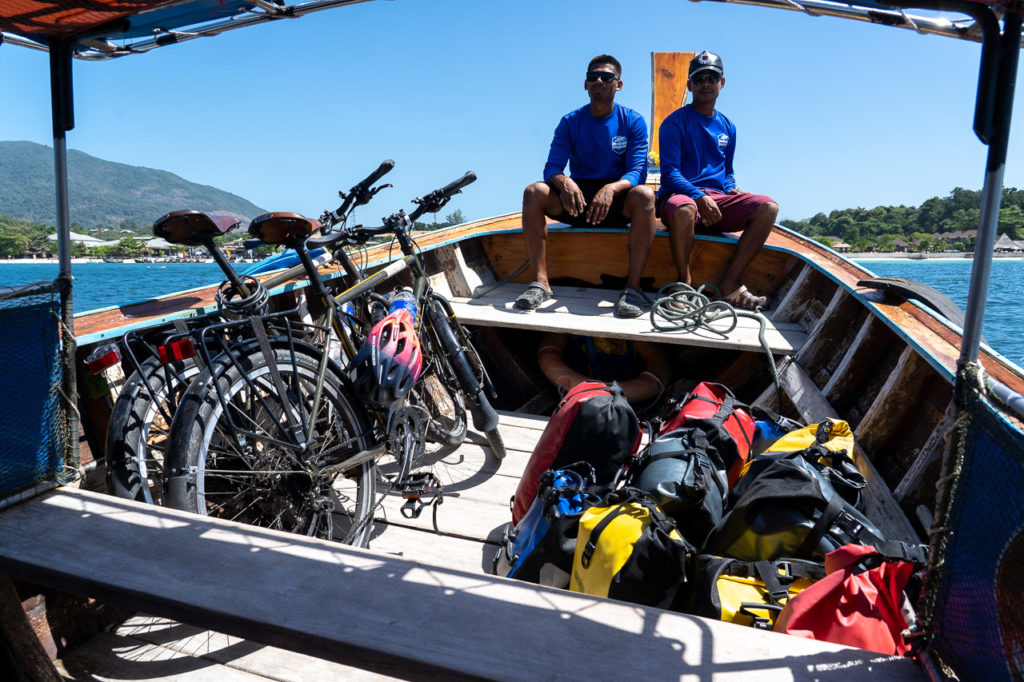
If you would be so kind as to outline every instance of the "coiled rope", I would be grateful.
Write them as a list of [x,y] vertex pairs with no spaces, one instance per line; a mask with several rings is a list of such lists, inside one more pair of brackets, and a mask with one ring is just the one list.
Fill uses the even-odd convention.
[[[651,325],[655,330],[670,332],[677,331],[688,333],[703,330],[725,337],[736,328],[740,317],[754,319],[760,324],[758,339],[767,356],[774,384],[778,409],[782,407],[782,393],[778,370],[771,350],[766,340],[767,318],[758,311],[738,310],[731,304],[721,299],[720,292],[712,285],[703,285],[696,289],[682,282],[666,284],[658,291],[650,312]],[[706,292],[715,294],[715,301]]]

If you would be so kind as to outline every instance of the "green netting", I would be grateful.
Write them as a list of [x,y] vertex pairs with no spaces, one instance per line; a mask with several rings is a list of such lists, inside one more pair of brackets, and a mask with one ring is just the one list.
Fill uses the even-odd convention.
[[945,466],[950,480],[940,504],[940,522],[933,539],[932,564],[925,593],[926,629],[931,633],[930,651],[962,680],[1024,680],[1024,432],[988,398],[980,385],[977,367],[969,366],[958,377],[957,399],[962,415],[953,449]]
[[63,471],[68,446],[68,429],[64,402],[61,393],[64,376],[64,362],[60,320],[62,308],[59,282],[34,285],[17,290],[5,290],[0,298],[0,355],[4,365],[0,390],[0,499],[43,480],[54,479]]

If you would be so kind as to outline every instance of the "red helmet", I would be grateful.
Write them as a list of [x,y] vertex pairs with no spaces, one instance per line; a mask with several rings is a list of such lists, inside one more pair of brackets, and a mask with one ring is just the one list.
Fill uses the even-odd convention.
[[400,308],[390,313],[373,326],[363,346],[353,360],[353,366],[357,369],[356,385],[371,401],[384,405],[391,403],[407,394],[418,378],[422,369],[422,354],[412,315],[408,309]]

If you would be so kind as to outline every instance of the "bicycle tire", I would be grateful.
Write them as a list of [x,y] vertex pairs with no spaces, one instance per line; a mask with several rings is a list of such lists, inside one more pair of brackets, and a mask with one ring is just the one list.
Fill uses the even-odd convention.
[[[366,546],[371,530],[375,491],[375,461],[370,460],[321,485],[316,483],[309,464],[322,457],[324,466],[371,447],[372,441],[360,403],[355,400],[350,386],[334,362],[329,362],[317,415],[304,423],[313,423],[313,432],[307,440],[315,449],[300,456],[297,448],[281,445],[280,416],[287,409],[308,417],[319,366],[318,350],[297,342],[286,344],[276,341],[269,362],[255,342],[248,342],[219,357],[186,391],[171,427],[167,505],[187,511],[295,533],[338,540],[357,546]],[[289,395],[281,397],[275,389],[272,362]],[[237,430],[231,423],[245,425]]]
[[437,457],[442,457],[456,449],[464,441],[468,428],[467,416],[463,397],[455,386],[454,379],[442,361],[437,360],[436,350],[431,348],[429,352],[434,356],[433,362],[436,366],[418,381],[413,390],[413,403],[422,405],[427,411],[429,418],[427,425],[427,438],[438,446],[430,452]]
[[107,485],[109,492],[119,497],[152,504],[161,504],[163,500],[164,471],[170,428],[170,420],[189,383],[201,370],[191,360],[162,365],[156,357],[145,359],[124,384],[111,412],[106,441]]

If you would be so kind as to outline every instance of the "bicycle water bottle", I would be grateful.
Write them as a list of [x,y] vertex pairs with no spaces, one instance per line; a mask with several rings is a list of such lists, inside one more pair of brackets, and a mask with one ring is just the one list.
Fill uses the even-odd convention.
[[391,297],[390,302],[389,314],[395,311],[403,308],[409,311],[412,316],[414,324],[416,322],[418,310],[416,299],[410,287],[403,287]]

